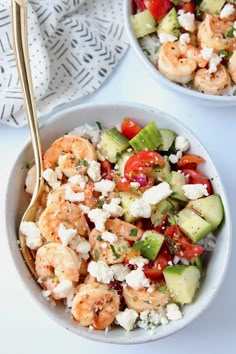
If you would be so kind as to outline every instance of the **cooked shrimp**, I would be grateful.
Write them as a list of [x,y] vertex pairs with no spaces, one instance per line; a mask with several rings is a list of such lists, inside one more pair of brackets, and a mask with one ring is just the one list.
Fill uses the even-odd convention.
[[157,287],[151,292],[148,291],[147,288],[143,288],[138,290],[136,290],[126,285],[123,289],[123,294],[125,302],[128,308],[133,309],[139,313],[146,310],[156,310],[160,307],[165,306],[168,302],[170,297],[168,293],[166,294],[163,293],[158,290]]
[[198,39],[199,43],[202,48],[212,48],[217,51],[222,50],[234,50],[236,47],[236,37],[231,38],[227,37],[227,33],[233,28],[233,22],[231,22],[221,19],[217,16],[213,16],[207,13],[205,19],[200,23],[198,31]]
[[207,65],[207,61],[203,59],[200,55],[200,50],[192,45],[183,45],[178,42],[170,43],[172,42],[165,42],[161,47],[159,52],[158,61],[158,68],[160,72],[172,81],[183,84],[187,83],[193,79],[194,73],[198,66],[203,67]]
[[220,95],[224,93],[227,89],[229,86],[231,82],[230,80],[230,76],[226,68],[221,64],[219,64],[215,73],[209,73],[207,69],[200,69],[196,72],[193,83],[196,88],[201,92],[208,94],[216,95]]
[[229,61],[228,70],[231,76],[231,77],[235,84],[236,84],[236,51],[235,49]]
[[144,231],[134,225],[116,218],[107,220],[105,225],[107,230],[119,236],[117,237],[122,237],[127,240],[130,241],[135,241],[141,238],[143,232]]
[[44,245],[39,248],[36,254],[35,265],[36,272],[38,275],[42,283],[48,290],[52,292],[51,296],[55,299],[59,299],[58,294],[54,294],[53,291],[60,282],[64,280],[69,280],[73,282],[78,282],[79,278],[79,270],[81,265],[81,261],[79,256],[73,250],[58,243],[53,242]]
[[61,171],[68,177],[70,177],[76,174],[85,172],[87,168],[87,162],[94,160],[96,160],[96,154],[94,146],[86,139],[84,139],[78,136],[67,135],[56,140],[49,148],[45,153],[43,157],[43,164],[45,169],[55,167],[55,164],[58,164]]
[[40,216],[38,224],[39,224],[39,228],[42,235],[47,241],[59,242],[58,231],[60,223],[65,224],[67,228],[72,228],[76,229],[78,233],[82,236],[86,236],[88,234],[89,228],[83,213],[78,205],[65,201],[60,202],[62,203],[53,203],[48,206],[43,212]]
[[72,304],[72,315],[75,320],[82,326],[92,326],[98,330],[102,330],[109,326],[114,320],[118,312],[119,312],[120,298],[116,291],[112,289],[105,285],[97,283],[92,283],[90,284],[83,284],[78,287],[78,292],[74,298]]
[[89,237],[89,241],[91,245],[91,249],[90,252],[93,258],[96,260],[104,261],[105,262],[109,265],[123,262],[126,256],[127,252],[129,248],[129,243],[122,236],[118,236],[118,237],[117,241],[112,244],[108,243],[110,242],[104,241],[101,237],[101,232],[95,229],[94,229],[90,232]]

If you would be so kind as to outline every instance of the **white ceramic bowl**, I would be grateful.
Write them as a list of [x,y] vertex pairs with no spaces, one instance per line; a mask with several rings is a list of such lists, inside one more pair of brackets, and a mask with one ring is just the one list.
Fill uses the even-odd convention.
[[39,308],[55,321],[65,328],[79,335],[93,340],[113,343],[126,344],[147,342],[159,339],[174,333],[187,325],[201,313],[211,302],[222,282],[228,263],[231,245],[231,226],[229,209],[225,191],[216,169],[208,153],[196,137],[190,130],[175,119],[157,109],[135,104],[112,104],[108,105],[84,105],[59,113],[41,128],[42,145],[44,150],[57,138],[81,124],[100,121],[104,127],[109,127],[120,123],[125,116],[133,117],[139,124],[145,124],[153,119],[159,127],[169,128],[186,137],[191,142],[191,151],[202,156],[206,159],[202,172],[213,179],[214,191],[220,194],[224,204],[226,216],[224,222],[217,235],[217,247],[210,257],[206,273],[197,296],[193,304],[184,307],[184,317],[178,321],[172,322],[165,326],[158,327],[155,334],[151,335],[144,330],[138,329],[128,333],[123,329],[118,327],[107,332],[101,331],[92,331],[79,325],[71,319],[70,314],[61,306],[52,307],[42,296],[41,289],[32,277],[23,260],[17,241],[17,234],[20,220],[27,205],[27,197],[24,191],[24,184],[26,172],[22,167],[26,161],[33,160],[31,144],[27,143],[18,154],[10,175],[6,196],[6,217],[7,239],[13,260],[21,279],[32,298]]
[[124,0],[124,20],[126,29],[131,47],[132,47],[137,55],[146,67],[149,73],[153,79],[164,85],[169,89],[179,94],[188,96],[188,98],[192,99],[195,104],[197,103],[206,104],[211,106],[228,107],[236,105],[236,96],[217,96],[206,94],[189,89],[183,87],[171,81],[159,72],[147,57],[144,53],[140,46],[139,42],[136,38],[133,32],[131,24],[130,17],[133,13],[133,7],[134,0]]

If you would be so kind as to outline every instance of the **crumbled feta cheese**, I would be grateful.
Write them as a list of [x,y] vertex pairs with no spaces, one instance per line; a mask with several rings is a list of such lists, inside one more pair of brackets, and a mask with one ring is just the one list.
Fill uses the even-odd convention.
[[160,320],[160,323],[163,325],[167,325],[169,323],[168,319],[164,316],[162,316]]
[[138,314],[135,310],[126,308],[124,311],[120,312],[116,315],[116,319],[117,323],[125,329],[125,330],[130,331],[134,328],[134,325],[138,316]]
[[167,311],[166,315],[169,320],[174,321],[178,320],[182,318],[182,314],[179,309],[179,308],[176,304],[172,303],[173,304],[167,304]]
[[185,44],[189,44],[190,42],[190,37],[189,33],[182,33],[179,38],[179,40],[180,44],[185,45]]
[[51,291],[47,290],[42,290],[42,293],[43,297],[47,298],[48,297],[51,295]]
[[94,145],[97,145],[100,139],[101,131],[96,127],[91,126],[87,124],[83,124],[85,125],[81,125],[68,133],[70,135],[77,135],[91,140]]
[[84,214],[88,214],[90,212],[90,208],[88,206],[81,204],[79,204],[79,207]]
[[89,252],[91,248],[91,247],[90,243],[85,239],[86,238],[80,237],[80,239],[77,245],[76,250],[78,253],[82,253],[84,254]]
[[57,189],[61,184],[60,180],[59,182],[57,178],[57,173],[53,170],[49,168],[44,171],[43,172],[43,177],[47,182],[52,189]]
[[193,200],[198,199],[204,196],[208,196],[209,194],[207,190],[207,185],[205,184],[187,184],[183,185],[184,194],[188,199]]
[[108,195],[106,194],[113,191],[115,187],[115,183],[112,181],[106,179],[102,179],[101,181],[95,183],[94,185],[95,191],[100,192],[101,192],[103,196],[104,196]]
[[145,202],[151,205],[154,205],[158,203],[162,200],[165,199],[172,194],[172,190],[171,190],[169,185],[167,182],[163,182],[159,184],[150,188],[143,193],[142,198]]
[[140,188],[140,183],[136,182],[131,182],[130,185],[130,187],[137,189]]
[[177,41],[178,39],[177,37],[171,34],[167,33],[166,33],[162,32],[164,33],[160,33],[158,34],[160,42],[160,43],[171,42]]
[[68,280],[63,280],[54,288],[53,293],[58,296],[58,298],[62,299],[63,298],[68,298],[66,297],[70,295],[69,294],[75,289],[73,289],[73,285],[72,281]]
[[101,167],[100,163],[94,160],[92,160],[89,164],[89,166],[87,172],[88,176],[95,182],[99,181],[100,179],[101,181]]
[[213,48],[206,48],[208,47],[201,49],[200,52],[201,57],[206,60],[209,61],[212,56],[213,52]]
[[92,222],[95,224],[95,228],[100,231],[104,231],[105,229],[105,222],[109,219],[110,215],[111,214],[101,209],[97,208],[89,211],[88,216],[91,222]]
[[110,204],[104,203],[103,206],[103,210],[110,213],[111,216],[116,217],[121,217],[124,213],[124,209],[119,205],[121,201],[121,199],[119,198],[112,198]]
[[151,310],[152,311],[145,310],[140,313],[140,321],[137,323],[138,327],[145,329],[154,329],[159,325],[161,316],[157,311]]
[[101,237],[103,240],[108,242],[112,244],[116,242],[118,238],[117,239],[117,235],[115,235],[115,234],[108,231],[103,231]]
[[147,290],[148,293],[150,293],[154,292],[155,288],[155,286],[154,285],[150,285],[148,289]]
[[145,275],[141,268],[138,268],[138,269],[131,271],[125,278],[127,285],[136,290],[138,290],[144,287],[149,287],[150,283],[149,279],[145,277]]
[[113,280],[114,276],[112,269],[103,261],[97,261],[99,262],[91,261],[88,266],[88,270],[89,274],[97,279],[97,281],[107,284],[108,284]]
[[72,189],[70,185],[66,185],[65,190],[65,200],[67,200],[71,202],[80,202],[85,200],[85,193],[83,192],[79,192],[75,193]]
[[33,250],[37,250],[42,244],[42,239],[39,228],[38,227],[36,224],[37,223],[31,222],[23,221],[20,226],[20,230],[23,235],[24,235],[26,239],[26,246]]
[[190,146],[189,142],[185,137],[181,136],[177,136],[175,140],[175,146],[176,150],[178,150],[182,152],[184,152],[188,150]]
[[168,158],[169,158],[169,160],[172,164],[176,164],[177,163],[179,159],[178,159],[177,155],[173,154],[170,154]]
[[77,230],[72,228],[66,228],[63,223],[60,223],[58,230],[58,235],[63,245],[64,246],[66,247],[69,243],[75,236],[77,234]]
[[233,14],[234,14],[235,10],[235,7],[231,4],[225,4],[220,13],[220,18],[222,19],[227,18]]
[[85,260],[88,260],[90,258],[90,254],[88,253],[80,253],[80,257]]
[[142,199],[141,198],[133,201],[130,206],[130,212],[132,216],[137,217],[149,218],[151,215],[151,206]]
[[141,256],[137,256],[135,257],[134,257],[129,260],[129,264],[133,265],[137,265],[139,269],[140,268],[143,268],[144,265],[149,263],[149,260]]
[[188,31],[193,32],[195,28],[195,18],[194,14],[189,12],[185,13],[183,10],[179,10],[178,13],[178,21],[181,27]]
[[104,249],[108,248],[107,247],[107,243],[105,242],[101,244],[101,247]]
[[61,180],[63,178],[63,174],[59,167],[57,166],[55,169],[55,171],[57,175],[57,179]]
[[222,60],[222,56],[220,56],[215,53],[213,53],[209,61],[209,66],[208,71],[211,75],[211,73],[215,73],[217,71],[217,67],[220,63]]
[[130,271],[129,269],[122,264],[115,264],[111,266],[112,272],[113,270],[114,278],[115,280],[120,281],[125,281],[126,276],[127,276]]
[[80,174],[76,175],[75,175],[69,178],[68,181],[70,183],[73,185],[78,185],[83,189],[85,188],[86,184],[88,181],[88,177],[84,175],[78,175]]

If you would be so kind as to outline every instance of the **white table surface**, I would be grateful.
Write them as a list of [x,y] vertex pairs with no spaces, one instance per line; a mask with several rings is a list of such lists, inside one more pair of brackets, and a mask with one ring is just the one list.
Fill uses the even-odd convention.
[[[29,135],[27,127],[19,129],[0,126],[0,181],[1,213],[0,222],[1,226],[0,247],[0,354],[47,354],[94,353],[106,351],[110,353],[145,353],[185,354],[190,353],[227,354],[236,353],[236,246],[234,241],[229,268],[223,285],[212,303],[206,311],[185,329],[174,335],[157,342],[132,346],[122,346],[97,343],[81,338],[65,330],[48,318],[32,303],[28,293],[23,287],[18,277],[6,244],[6,235],[2,225],[5,212],[2,199],[12,164],[19,150],[24,144]],[[103,103],[115,101],[134,101],[158,107],[179,119],[192,129],[204,143],[211,155],[220,173],[228,195],[234,230],[236,225],[236,209],[235,205],[236,195],[236,161],[235,157],[236,145],[236,107],[226,108],[211,108],[193,103],[188,98],[178,96],[155,83],[130,49],[127,55],[112,76],[100,90],[85,99],[84,102],[96,102]]]

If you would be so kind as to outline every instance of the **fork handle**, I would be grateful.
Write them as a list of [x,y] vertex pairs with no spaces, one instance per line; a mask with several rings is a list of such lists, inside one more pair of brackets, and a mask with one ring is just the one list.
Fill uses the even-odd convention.
[[24,99],[25,107],[27,114],[33,148],[36,170],[36,183],[31,203],[36,198],[42,182],[42,151],[39,132],[36,109],[33,88],[31,73],[28,50],[27,27],[27,8],[24,0],[12,0],[12,33],[13,45],[18,73]]

